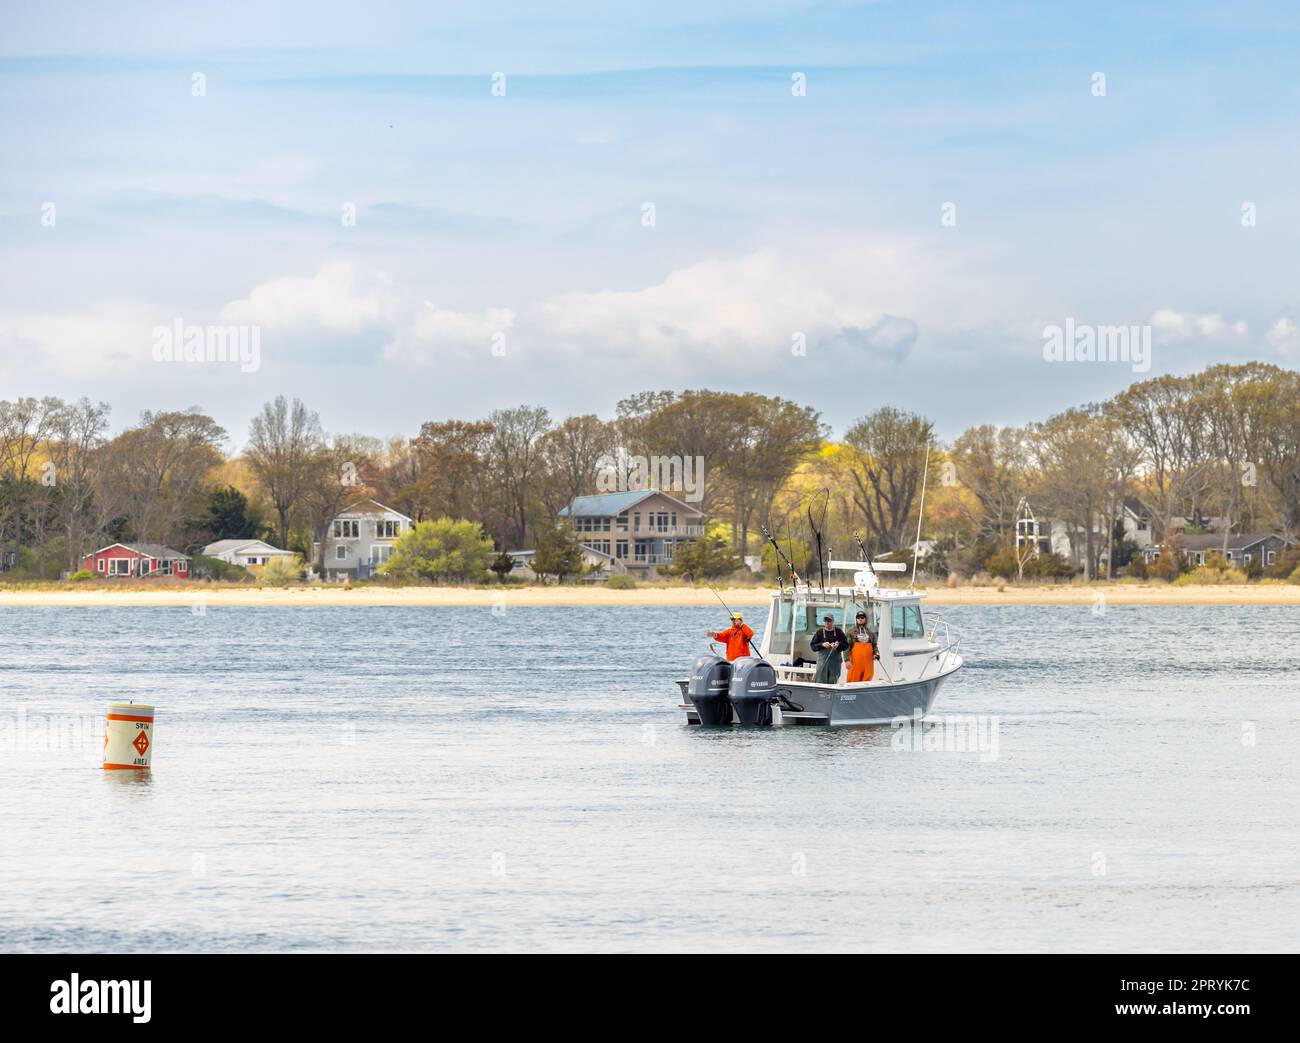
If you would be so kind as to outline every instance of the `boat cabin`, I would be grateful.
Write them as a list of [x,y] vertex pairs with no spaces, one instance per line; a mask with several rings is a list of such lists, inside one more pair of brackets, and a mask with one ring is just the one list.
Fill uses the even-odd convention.
[[[832,561],[830,567],[855,570],[854,586],[821,589],[802,585],[773,593],[760,647],[761,656],[777,668],[778,680],[810,682],[815,676],[817,657],[810,644],[826,613],[833,615],[837,626],[847,632],[860,609],[866,611],[868,623],[875,637],[879,659],[873,680],[863,684],[887,684],[920,679],[927,671],[932,672],[951,645],[943,620],[931,619],[929,631],[922,604],[925,595],[915,590],[880,588],[876,573],[904,570],[902,563],[864,563]],[[944,631],[942,642],[934,641],[939,629]]]

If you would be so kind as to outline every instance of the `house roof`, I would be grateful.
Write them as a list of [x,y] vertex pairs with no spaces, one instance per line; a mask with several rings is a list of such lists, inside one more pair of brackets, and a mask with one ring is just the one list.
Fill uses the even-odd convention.
[[557,513],[561,517],[606,517],[618,515],[651,497],[658,495],[666,498],[691,513],[702,514],[699,509],[681,501],[660,490],[649,489],[643,490],[586,495],[575,498],[568,507],[562,509]]
[[259,539],[224,539],[209,544],[203,550],[204,555],[213,556],[228,552],[235,553],[252,548],[271,553],[280,554],[291,554],[292,552],[279,549]]
[[377,514],[390,514],[395,515],[407,521],[413,521],[410,517],[371,498],[356,502],[340,511],[336,517],[352,514],[372,515]]
[[92,552],[88,557],[101,553],[114,547],[122,547],[142,556],[161,559],[184,559],[188,560],[189,556],[183,553],[159,544],[151,543],[144,543],[130,544],[119,541]]
[[[1224,538],[1222,533],[1204,535],[1184,536],[1181,541],[1183,550],[1197,552],[1221,549],[1224,545]],[[1227,549],[1235,551],[1247,549],[1270,538],[1271,534],[1263,533],[1233,534],[1227,537]]]

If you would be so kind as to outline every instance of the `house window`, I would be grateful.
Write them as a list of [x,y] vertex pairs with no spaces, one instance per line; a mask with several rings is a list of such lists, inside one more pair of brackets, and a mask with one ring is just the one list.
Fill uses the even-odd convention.
[[1251,565],[1252,559],[1252,555],[1249,553],[1244,553],[1242,557],[1243,564],[1247,566]]
[[370,548],[370,563],[372,567],[378,567],[384,564],[389,560],[393,547],[386,545],[375,545]]
[[610,548],[610,544],[608,540],[597,540],[593,541],[587,541],[582,545],[590,549],[608,555]]
[[347,548],[341,545],[336,547],[336,559],[341,560],[346,559],[347,555]]
[[629,521],[627,512],[618,515],[616,525],[617,531],[625,533],[628,532],[628,527]]
[[1276,550],[1268,550],[1266,553],[1266,562],[1269,566],[1275,563],[1276,555]]
[[376,537],[382,539],[393,539],[400,535],[400,521],[388,519],[376,521]]
[[172,575],[172,559],[164,559],[161,564],[161,571],[163,575]]
[[122,558],[112,558],[108,560],[108,575],[130,575],[131,563],[130,559]]
[[188,564],[184,561],[177,561],[175,564],[175,573],[188,573]]
[[99,558],[96,563],[97,565],[97,571],[103,574],[106,570],[106,562],[104,558]]
[[634,519],[633,532],[641,531],[641,512],[634,512],[633,519]]
[[359,520],[355,519],[336,519],[334,523],[334,534],[335,538],[346,538],[355,539],[359,538]]
[[628,558],[629,548],[629,541],[625,539],[621,539],[616,541],[616,557],[621,560]]

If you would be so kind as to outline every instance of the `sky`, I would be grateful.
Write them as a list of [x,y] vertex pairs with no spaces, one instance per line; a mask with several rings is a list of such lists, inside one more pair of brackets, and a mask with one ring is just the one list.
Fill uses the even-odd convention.
[[[641,390],[710,387],[781,395],[818,409],[835,433],[882,404],[923,413],[947,439],[974,423],[1020,424],[1112,395],[1136,379],[1253,359],[1293,367],[1300,356],[1300,76],[1300,9],[1293,4],[702,2],[397,3],[5,3],[0,18],[0,398],[45,394],[109,402],[117,431],[148,410],[202,407],[226,427],[236,450],[256,409],[279,393],[304,400],[329,431],[410,436],[427,420],[476,417],[520,403],[611,417],[619,399]],[[1150,329],[1150,363],[1045,360],[1045,330],[1065,325]],[[169,338],[178,325],[256,334],[256,363],[168,360]]]

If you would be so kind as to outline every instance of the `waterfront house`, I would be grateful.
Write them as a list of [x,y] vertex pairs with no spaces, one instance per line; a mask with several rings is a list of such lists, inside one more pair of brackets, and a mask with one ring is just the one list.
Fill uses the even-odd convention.
[[276,548],[265,541],[254,539],[225,539],[208,544],[203,550],[203,555],[221,560],[244,568],[250,571],[256,571],[276,557],[282,557],[291,559],[295,556],[293,552]]
[[189,556],[159,544],[144,543],[128,544],[119,542],[100,549],[83,558],[82,568],[90,571],[101,577],[142,578],[164,576],[180,579],[190,579]]
[[[327,527],[324,550],[324,567],[327,580],[367,579],[388,561],[396,540],[407,532],[414,523],[411,518],[371,498],[353,504],[341,511]],[[313,543],[313,560],[321,561],[321,545]]]
[[696,540],[704,534],[704,515],[699,509],[656,490],[581,495],[559,512],[588,554],[583,554],[588,562],[614,572],[625,572],[643,576],[653,576],[657,566],[671,564],[677,546]]
[[[1294,542],[1275,535],[1262,533],[1228,534],[1226,544],[1222,533],[1217,534],[1183,535],[1179,539],[1183,555],[1189,566],[1195,567],[1205,564],[1207,556],[1218,553],[1223,555],[1231,566],[1245,570],[1255,565],[1266,567],[1273,565]],[[1160,545],[1153,545],[1143,549],[1144,560],[1149,564],[1159,559],[1161,551]]]

